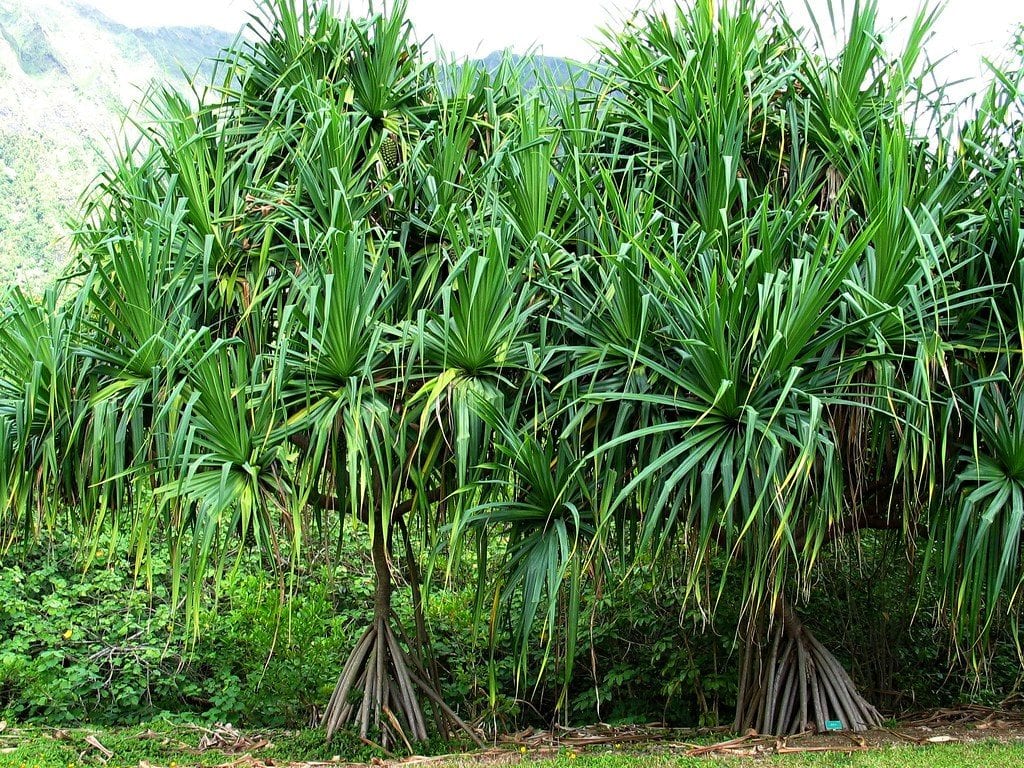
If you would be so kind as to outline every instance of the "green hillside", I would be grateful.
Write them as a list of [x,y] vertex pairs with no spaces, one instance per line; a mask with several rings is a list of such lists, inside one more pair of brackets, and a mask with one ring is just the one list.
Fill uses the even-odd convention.
[[[110,155],[109,141],[119,134],[124,113],[152,83],[165,81],[182,87],[192,74],[200,84],[209,80],[215,59],[233,40],[233,34],[207,27],[133,28],[115,22],[93,8],[66,0],[0,0],[0,284],[16,283],[36,291],[62,267],[68,255],[69,217],[79,196],[102,169],[104,157]],[[534,87],[542,70],[559,82],[567,80],[576,67],[561,59],[537,56],[531,65],[522,67],[526,87]],[[503,59],[496,51],[475,64],[493,71]]]
[[62,0],[0,0],[0,281],[37,289],[60,268],[67,256],[69,214],[82,191],[98,173],[110,138],[117,134],[124,110],[155,82],[168,81],[179,85],[198,71],[200,82],[208,78],[212,59],[234,36],[212,28],[171,28],[135,29],[113,22],[94,9]]

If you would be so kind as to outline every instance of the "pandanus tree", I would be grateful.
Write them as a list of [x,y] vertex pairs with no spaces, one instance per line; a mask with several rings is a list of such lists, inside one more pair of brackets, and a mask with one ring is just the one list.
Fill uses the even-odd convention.
[[[810,590],[816,565],[833,542],[873,528],[900,533],[911,552],[924,546],[945,582],[955,621],[974,648],[997,613],[1015,609],[1020,531],[1015,473],[1016,269],[1020,253],[1014,115],[1020,104],[1019,80],[1002,73],[960,143],[949,115],[927,113],[937,94],[925,92],[930,67],[920,59],[935,14],[923,12],[912,20],[905,49],[893,58],[882,46],[875,3],[855,5],[838,54],[752,2],[698,3],[669,15],[645,15],[604,45],[587,114],[559,108],[548,136],[573,140],[554,154],[543,200],[563,198],[573,207],[572,229],[545,237],[550,353],[543,360],[547,405],[504,414],[516,427],[495,432],[502,453],[515,457],[459,531],[507,542],[503,573],[491,581],[524,636],[544,617],[542,637],[563,643],[571,667],[582,578],[599,580],[644,552],[682,551],[688,596],[712,615],[723,589],[740,589],[744,604],[735,728],[779,734],[826,727],[830,720],[859,731],[881,721],[839,662],[801,620],[794,605]],[[714,558],[726,564],[717,585],[708,578]]]
[[[70,515],[87,540],[128,532],[143,570],[152,546],[168,541],[176,590],[196,631],[204,585],[242,546],[253,546],[272,569],[294,568],[304,540],[319,531],[336,531],[347,514],[365,523],[377,582],[373,622],[353,649],[323,718],[329,734],[343,724],[379,734],[383,744],[427,739],[429,706],[442,733],[456,725],[478,738],[441,699],[423,617],[412,528],[473,473],[487,433],[468,404],[498,398],[524,357],[520,330],[534,306],[514,282],[521,273],[508,232],[474,225],[477,177],[506,140],[504,120],[517,101],[510,67],[497,77],[471,69],[442,76],[423,60],[400,6],[366,20],[338,19],[325,4],[266,3],[238,48],[225,52],[212,88],[187,96],[161,91],[151,97],[137,127],[142,139],[127,146],[90,194],[65,292],[38,304],[15,295],[7,304],[0,330],[9,341],[3,361],[5,490],[3,524],[5,543],[22,527],[26,538]],[[401,558],[413,596],[415,627],[396,627],[392,607],[394,569]]]
[[[366,526],[376,585],[372,620],[345,661],[323,717],[328,734],[348,725],[388,747],[459,727],[479,738],[442,699],[423,608],[423,570],[437,574],[475,544],[481,621],[512,622],[519,671],[525,675],[538,634],[546,645],[540,667],[558,666],[564,712],[586,594],[670,551],[683,558],[686,597],[712,616],[724,589],[738,589],[743,601],[736,728],[783,734],[837,720],[856,730],[876,724],[880,716],[798,613],[826,548],[867,528],[895,531],[939,573],[962,649],[978,652],[998,617],[1017,612],[1022,524],[1020,75],[1002,71],[960,133],[940,110],[922,120],[928,66],[919,59],[934,15],[915,17],[903,52],[893,58],[881,47],[874,2],[854,7],[838,54],[751,0],[677,8],[670,16],[642,15],[608,38],[587,75],[525,93],[510,61],[491,74],[471,65],[427,62],[399,4],[366,20],[338,18],[327,4],[268,0],[234,49],[224,52],[213,87],[189,95],[155,92],[131,142],[87,196],[75,260],[58,289],[37,302],[12,293],[0,317],[0,533],[3,545],[67,524],[93,546],[101,535],[129,535],[142,572],[154,545],[169,544],[175,586],[196,631],[204,584],[248,546],[279,572],[297,567],[304,543],[352,518]],[[391,597],[400,585],[411,590],[413,626],[397,623]]]

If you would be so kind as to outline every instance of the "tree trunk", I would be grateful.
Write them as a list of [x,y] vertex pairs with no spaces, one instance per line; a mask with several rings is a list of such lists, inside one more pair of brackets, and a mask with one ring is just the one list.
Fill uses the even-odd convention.
[[[378,736],[380,745],[386,749],[402,744],[412,753],[412,743],[427,740],[428,736],[421,697],[429,701],[443,733],[451,725],[461,729],[481,747],[478,735],[446,705],[431,678],[415,655],[405,651],[392,625],[392,577],[388,551],[388,533],[381,513],[376,510],[371,531],[371,553],[376,579],[373,622],[356,644],[343,668],[322,720],[329,740],[340,727],[358,724],[359,736],[368,741],[371,733]],[[418,599],[416,609],[422,610]]]
[[[838,661],[805,626],[789,605],[783,602],[768,622],[759,617],[750,622],[742,658],[734,729],[740,733],[752,730],[763,734],[782,735],[798,733],[811,729],[821,732],[832,729],[862,731],[880,726],[882,719],[877,710],[861,696],[852,680]],[[766,623],[770,632],[766,642],[757,642],[755,636],[765,637]]]

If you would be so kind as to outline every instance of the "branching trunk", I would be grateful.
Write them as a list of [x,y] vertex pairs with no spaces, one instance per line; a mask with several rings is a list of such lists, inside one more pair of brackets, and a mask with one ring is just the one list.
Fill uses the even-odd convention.
[[[357,726],[363,740],[379,733],[380,744],[386,749],[401,744],[412,752],[412,742],[425,741],[428,735],[422,700],[428,701],[433,709],[434,719],[443,734],[451,726],[461,729],[481,747],[477,734],[445,704],[429,674],[415,655],[404,650],[392,624],[392,580],[383,520],[378,515],[371,536],[371,550],[376,579],[373,622],[357,643],[344,666],[322,719],[329,740],[340,727]],[[418,634],[425,631],[418,620]],[[417,592],[416,609],[421,610]]]
[[[771,624],[771,635],[767,643],[758,643],[753,638],[756,630],[750,631],[743,654],[734,728],[738,733],[752,729],[760,733],[780,735],[798,733],[810,729],[826,731],[828,722],[838,722],[843,730],[861,731],[881,726],[881,717],[876,709],[859,694],[854,683],[838,661],[804,625],[788,605],[782,605]],[[763,622],[754,622],[753,627],[764,627]]]

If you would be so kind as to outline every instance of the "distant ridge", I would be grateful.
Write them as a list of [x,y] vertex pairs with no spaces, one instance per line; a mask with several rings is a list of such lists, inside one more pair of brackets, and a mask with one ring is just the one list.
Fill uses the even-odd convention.
[[522,55],[507,51],[494,51],[483,58],[474,61],[492,72],[496,71],[507,57],[513,64],[522,66],[524,71],[523,84],[526,88],[533,88],[539,80],[547,79],[556,84],[565,84],[575,81],[580,86],[590,79],[585,69],[581,64],[568,59],[537,54]]

